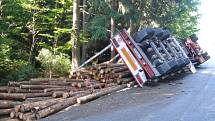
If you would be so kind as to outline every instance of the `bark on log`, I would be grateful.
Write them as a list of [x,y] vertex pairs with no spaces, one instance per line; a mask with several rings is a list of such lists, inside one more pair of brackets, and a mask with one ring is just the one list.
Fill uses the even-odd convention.
[[8,93],[41,93],[45,91],[42,90],[34,90],[24,89],[20,89],[19,87],[15,87],[13,88],[9,88]]
[[0,102],[0,109],[11,108],[12,108],[17,105],[21,104],[21,102],[15,101],[17,102],[12,101],[8,101],[2,100]]
[[119,90],[123,89],[127,87],[127,85],[123,84],[125,85],[120,85],[116,87],[104,89],[98,92],[88,95],[83,97],[77,98],[77,102],[80,103],[84,103],[95,99],[108,94]]
[[83,94],[70,98],[65,99],[64,101],[56,104],[44,109],[37,112],[36,113],[36,119],[40,119],[41,118],[46,117],[52,114],[60,111],[70,106],[75,104],[77,100],[77,98],[85,95],[86,94]]
[[99,84],[95,84],[88,87],[95,89],[100,89],[105,87],[105,84],[103,83],[97,83]]
[[67,79],[66,82],[84,82],[86,80],[82,79]]
[[11,87],[18,87],[22,84],[30,84],[30,81],[21,81],[23,82],[10,81],[9,83],[8,81],[8,86]]
[[86,87],[86,84],[84,83],[77,83],[77,87],[80,88]]
[[125,68],[125,64],[108,64],[108,67],[112,68],[117,67],[123,67],[124,66]]
[[27,121],[26,120],[31,118],[31,119],[35,118],[35,114],[31,112],[27,112],[29,113],[19,113],[19,117],[18,115],[19,119],[25,120],[23,121]]
[[75,89],[71,87],[67,88],[69,87],[62,87],[60,88],[50,88],[44,89],[44,93],[56,91],[69,91]]
[[18,119],[7,119],[9,120],[4,120],[7,121],[21,121]]
[[124,84],[134,81],[133,77],[129,78],[125,78],[117,80],[117,83],[120,84]]
[[0,93],[0,99],[13,100],[25,100],[26,99],[26,95],[25,94],[13,93]]
[[63,93],[63,98],[67,98],[71,97],[82,94],[87,94],[85,95],[92,93],[92,91],[88,90],[87,91],[83,91],[71,92]]
[[53,99],[52,97],[38,97],[36,98],[28,98],[23,102],[27,103],[32,102],[42,101],[46,100]]
[[52,97],[54,98],[58,98],[63,96],[63,93],[66,93],[63,91],[55,91],[54,93],[53,91]]
[[43,82],[56,81],[64,81],[68,79],[64,78],[50,78],[52,79],[48,78],[33,78],[28,81],[33,82]]
[[115,87],[119,85],[115,83],[108,83],[110,84],[106,84],[105,87]]
[[4,86],[0,87],[0,92],[2,92],[5,93],[3,92],[7,93],[8,91],[8,87],[7,86]]
[[18,111],[23,112],[31,111],[31,109],[35,107],[42,108],[52,105],[59,102],[63,100],[62,98],[57,99],[56,97],[56,99],[52,99],[48,100],[35,102],[31,103],[27,103],[20,105],[20,110]]
[[30,89],[35,90],[36,88],[36,90],[50,88],[62,88],[66,86],[64,86],[50,85],[20,85],[20,88],[23,89]]
[[10,115],[10,112],[14,110],[14,108],[11,108],[7,109],[0,109],[0,116],[5,115]]
[[124,68],[120,68],[118,69],[112,70],[112,73],[117,73],[121,72],[128,71],[128,68],[126,67],[122,67]]
[[26,98],[30,98],[43,97],[48,97],[52,96],[52,92],[48,92],[46,93],[30,93],[26,94]]
[[9,81],[8,86],[13,87],[20,87],[20,85],[54,85],[63,86],[67,86],[71,84],[71,82],[61,81],[49,81],[41,82],[33,81],[35,82],[27,81],[24,81],[20,82],[10,82]]
[[119,78],[123,78],[132,77],[132,74],[129,72],[123,72],[125,73],[116,74],[116,77]]
[[70,85],[73,87],[77,87],[78,82],[74,82]]

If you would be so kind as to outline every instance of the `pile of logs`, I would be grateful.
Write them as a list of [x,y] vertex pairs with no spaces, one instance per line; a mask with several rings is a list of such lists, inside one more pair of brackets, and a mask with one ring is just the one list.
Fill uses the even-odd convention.
[[30,79],[29,81],[13,82],[9,82],[8,86],[4,86],[0,87],[0,119],[7,120],[9,119],[15,121],[22,120],[27,121],[34,120],[43,118],[60,111],[64,109],[77,103],[85,103],[89,101],[93,100],[105,95],[127,87],[135,84],[134,80],[132,76],[125,65],[121,64],[100,64],[80,69],[75,72],[70,79],[68,78],[62,78],[50,79],[44,78]]
[[97,81],[99,81],[106,84],[115,83],[120,84],[127,83],[133,80],[133,78],[130,72],[125,64],[99,64],[101,65],[96,65],[81,69],[78,71],[74,73],[72,78],[79,79],[89,79]]

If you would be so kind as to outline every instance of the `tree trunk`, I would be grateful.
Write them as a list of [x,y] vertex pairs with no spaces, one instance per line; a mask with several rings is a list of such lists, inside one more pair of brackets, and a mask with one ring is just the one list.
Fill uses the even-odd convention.
[[[115,18],[111,17],[111,22],[110,20],[111,24],[111,35],[110,33],[111,37],[112,38],[115,34],[116,27],[115,24],[116,24],[114,19]],[[110,0],[111,8],[116,11],[118,10],[118,0]],[[113,46],[111,48],[111,58],[113,58],[116,54],[116,53]]]
[[[86,30],[87,16],[86,12],[87,10],[87,0],[83,0],[83,15],[82,13],[83,17],[83,21],[82,25],[83,29],[83,34],[86,38]],[[87,57],[87,53],[88,43],[84,43],[82,47],[82,55],[81,62],[82,64],[85,60],[86,62]]]
[[[115,31],[115,22],[113,17],[111,17],[111,39],[114,35]],[[113,58],[116,54],[116,53],[113,46],[111,46],[111,58]]]
[[73,23],[72,30],[73,28],[72,36],[71,36],[73,48],[72,51],[72,62],[71,69],[72,71],[78,67],[80,63],[80,49],[79,34],[79,12],[80,12],[79,8],[80,0],[73,0]]

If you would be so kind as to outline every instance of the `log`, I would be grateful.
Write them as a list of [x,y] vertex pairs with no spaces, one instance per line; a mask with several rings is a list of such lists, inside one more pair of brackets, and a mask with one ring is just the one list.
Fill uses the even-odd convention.
[[125,67],[127,65],[123,64],[119,64],[115,63],[117,64],[108,64],[108,67],[112,68],[117,67],[123,67],[124,66]]
[[44,91],[42,90],[36,90],[22,89],[18,88],[20,87],[17,87],[13,88],[9,88],[8,93],[41,93]]
[[64,78],[50,78],[52,79],[48,78],[33,78],[28,81],[33,82],[43,82],[56,81],[64,81],[68,79]]
[[20,88],[23,89],[33,89],[31,90],[35,89],[33,90],[37,89],[36,90],[50,88],[57,88],[66,87],[64,86],[50,85],[20,85]]
[[32,93],[26,94],[26,98],[30,98],[43,97],[48,97],[52,96],[52,92],[48,92],[46,93]]
[[77,99],[78,104],[79,103],[83,103],[96,99],[100,97],[108,94],[119,90],[123,89],[127,87],[127,85],[123,84],[125,85],[121,85],[111,88],[104,89],[98,92],[85,96],[78,98]]
[[66,93],[63,91],[55,91],[54,93],[53,91],[52,97],[54,98],[58,98],[63,96],[63,93]]
[[78,82],[74,82],[70,85],[73,87],[77,87]]
[[77,87],[80,88],[86,87],[86,84],[84,83],[77,83]]
[[10,111],[11,113],[14,109],[15,108],[10,108],[8,109],[0,109],[0,116],[5,115],[10,115]]
[[20,112],[18,116],[20,120],[21,119],[25,121],[30,118],[32,119],[36,117],[35,116],[34,113],[30,112],[26,113],[22,113]]
[[66,82],[84,82],[86,80],[82,79],[67,79]]
[[0,109],[11,108],[12,108],[17,105],[21,104],[21,102],[15,101],[17,102],[11,101],[1,100],[0,103]]
[[20,112],[11,111],[10,114],[10,118],[14,119],[12,118],[18,118],[20,113]]
[[85,90],[87,91],[83,91],[71,92],[63,93],[63,98],[67,98],[71,97],[82,94],[89,94],[93,92],[89,90]]
[[7,121],[21,121],[18,119],[7,119],[9,120],[4,120]]
[[115,83],[108,83],[110,84],[106,84],[105,87],[114,87],[119,85]]
[[26,98],[26,94],[12,93],[0,93],[0,99],[13,100],[25,100]]
[[43,108],[54,104],[59,102],[63,100],[64,99],[60,98],[58,99],[57,97],[56,99],[52,99],[48,100],[35,102],[31,103],[27,103],[20,105],[19,111],[22,112],[32,111],[30,110],[34,108],[34,107]]
[[35,98],[27,98],[25,101],[25,103],[33,102],[42,101],[46,100],[53,99],[52,97],[37,97]]
[[19,112],[21,108],[21,105],[16,105],[14,108],[15,112]]
[[120,84],[124,84],[128,83],[132,81],[134,81],[133,77],[129,78],[125,78],[117,80],[117,83]]
[[30,81],[21,81],[23,82],[10,81],[9,83],[8,81],[8,86],[11,87],[18,87],[22,84],[30,84]]
[[36,120],[35,113],[33,113],[29,114],[23,115],[23,121],[32,121]]
[[123,78],[132,77],[132,76],[130,72],[123,72],[125,73],[116,74],[116,77],[119,78]]
[[91,85],[90,88],[96,89],[100,89],[105,87],[105,84],[103,83],[96,83],[98,84]]
[[127,71],[128,71],[128,68],[127,67],[123,67],[121,68],[110,71],[114,74],[115,73],[117,73]]
[[44,93],[48,92],[59,91],[69,91],[75,88],[69,87],[71,88],[65,87],[62,88],[50,88],[44,89]]
[[20,87],[20,85],[54,85],[63,86],[67,86],[71,84],[71,82],[61,81],[49,81],[41,82],[37,81],[39,82],[35,81],[31,82],[32,81],[24,81],[20,82],[10,82],[9,81],[8,86],[13,87]]
[[8,91],[8,87],[6,86],[1,86],[0,88],[0,92],[4,92],[7,93]]
[[99,64],[101,65],[97,65],[99,66],[97,67],[99,70],[107,68],[107,64]]
[[84,96],[86,94],[80,94],[82,95],[77,95],[77,96],[65,99],[64,101],[51,106],[42,110],[40,110],[37,112],[36,113],[36,119],[40,119],[48,116],[52,114],[60,111],[70,106],[75,104],[78,97]]

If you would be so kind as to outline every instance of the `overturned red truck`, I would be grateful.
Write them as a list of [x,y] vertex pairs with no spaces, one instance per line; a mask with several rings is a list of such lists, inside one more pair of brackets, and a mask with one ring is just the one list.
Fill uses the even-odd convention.
[[111,39],[113,45],[126,65],[127,65],[130,71],[141,88],[145,82],[156,81],[160,78],[166,77],[172,73],[180,71],[184,69],[188,69],[194,73],[196,72],[195,68],[193,64],[200,64],[206,61],[211,57],[206,53],[204,53],[196,41],[196,39],[193,35],[189,37],[185,43],[180,44],[176,39],[167,29],[157,28],[158,29],[152,28],[146,28],[137,32],[132,36],[129,35],[125,29],[121,31]]
[[197,34],[192,34],[192,35],[188,37],[182,46],[184,46],[186,50],[185,51],[192,63],[196,66],[197,66],[205,62],[210,59],[210,57],[207,52],[204,52],[197,42],[198,38],[196,35]]

